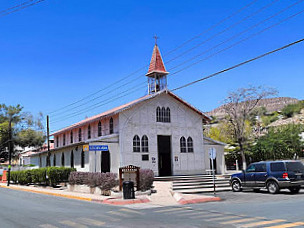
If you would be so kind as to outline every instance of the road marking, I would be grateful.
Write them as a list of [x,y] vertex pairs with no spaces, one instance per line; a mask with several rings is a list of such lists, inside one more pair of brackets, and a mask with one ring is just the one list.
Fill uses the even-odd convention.
[[124,214],[117,211],[110,211],[106,213],[117,215],[120,216],[122,216],[128,218],[132,217],[129,215]]
[[119,210],[122,211],[138,214],[141,215],[145,214],[144,213],[137,211],[125,208]]
[[291,223],[280,225],[268,227],[266,228],[283,228],[294,227],[304,225],[304,222],[294,222],[296,223]]
[[81,218],[77,219],[77,220],[84,224],[88,225],[92,225],[101,227],[106,223],[104,222],[103,222],[96,220],[88,218]]
[[39,225],[39,227],[46,228],[59,228],[56,226],[54,226],[50,224],[41,224],[43,225]]
[[86,226],[72,221],[66,220],[64,221],[60,221],[59,223],[72,227],[81,228],[89,228]]
[[205,214],[194,216],[189,217],[192,219],[207,217],[210,216],[208,217],[213,218],[223,216],[223,214],[212,214],[208,213],[210,214]]
[[245,228],[257,226],[264,225],[272,224],[273,223],[277,223],[284,222],[287,220],[278,219],[276,220],[264,221],[253,223],[242,225],[241,227]]
[[215,221],[229,219],[240,218],[240,216],[222,216],[224,217],[219,217],[207,219],[204,221]]
[[182,208],[176,207],[178,208],[173,208],[160,210],[154,211],[158,213],[165,212],[169,212],[173,211],[184,210],[184,208]]
[[105,219],[109,220],[113,222],[116,222],[122,220],[119,218],[114,218],[111,216],[106,215],[102,214],[99,214],[95,216],[100,217],[101,217]]
[[232,224],[246,222],[256,220],[256,218],[246,218],[244,219],[240,219],[236,220],[226,221],[219,224]]

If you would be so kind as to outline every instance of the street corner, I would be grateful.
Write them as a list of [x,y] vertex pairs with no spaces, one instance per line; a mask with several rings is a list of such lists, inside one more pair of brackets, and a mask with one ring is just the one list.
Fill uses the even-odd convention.
[[192,194],[188,194],[174,193],[173,196],[179,204],[183,205],[188,204],[195,204],[199,203],[214,202],[223,200],[220,197],[204,195]]

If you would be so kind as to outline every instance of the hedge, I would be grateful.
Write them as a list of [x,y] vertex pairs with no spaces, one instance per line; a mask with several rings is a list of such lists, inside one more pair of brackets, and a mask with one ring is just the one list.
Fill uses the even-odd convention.
[[70,173],[77,170],[75,168],[53,167],[45,167],[47,168],[42,168],[30,170],[16,171],[11,171],[11,179],[13,183],[24,185],[33,183],[34,184],[43,184],[48,185],[55,186],[59,183],[63,182],[67,182],[69,177]]
[[152,186],[154,179],[154,172],[150,169],[140,169],[139,176],[140,181],[139,185],[139,189],[142,191],[144,191],[149,190]]
[[110,190],[118,185],[117,175],[113,173],[107,172],[108,173],[103,173],[83,172],[72,172],[70,175],[69,180],[69,184],[73,185],[78,184],[82,184],[87,185],[90,187],[97,187],[101,189],[102,190]]

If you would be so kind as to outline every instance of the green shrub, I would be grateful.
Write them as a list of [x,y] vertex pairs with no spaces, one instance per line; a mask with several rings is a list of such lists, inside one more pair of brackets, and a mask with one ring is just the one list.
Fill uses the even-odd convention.
[[299,102],[294,104],[290,104],[286,106],[282,109],[282,114],[286,117],[288,118],[293,116],[295,114],[299,114],[302,108],[303,110],[304,106],[304,101],[299,101]]
[[11,171],[10,176],[12,182],[16,184],[18,180],[18,171]]

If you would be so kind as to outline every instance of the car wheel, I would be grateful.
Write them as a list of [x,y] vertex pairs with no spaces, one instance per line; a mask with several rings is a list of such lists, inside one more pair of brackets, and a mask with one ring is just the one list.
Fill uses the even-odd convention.
[[293,186],[295,187],[291,187],[289,188],[290,192],[294,194],[299,193],[301,187],[299,186]]
[[242,191],[241,184],[238,180],[234,180],[232,183],[232,191],[234,192],[238,192]]
[[274,181],[269,181],[267,184],[267,188],[269,192],[269,193],[274,194],[278,193],[279,192],[279,188],[278,184]]

